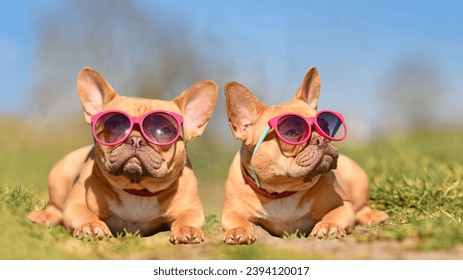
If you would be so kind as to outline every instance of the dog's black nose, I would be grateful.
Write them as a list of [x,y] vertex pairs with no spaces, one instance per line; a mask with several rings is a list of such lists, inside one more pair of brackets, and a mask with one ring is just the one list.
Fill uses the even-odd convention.
[[140,135],[130,135],[127,139],[126,143],[132,145],[130,146],[137,147],[146,146],[147,144],[146,140]]

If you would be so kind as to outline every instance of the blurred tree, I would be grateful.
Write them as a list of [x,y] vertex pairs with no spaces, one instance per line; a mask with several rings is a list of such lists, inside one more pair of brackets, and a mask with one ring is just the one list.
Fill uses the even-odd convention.
[[[221,87],[234,70],[233,62],[225,60],[223,53],[227,51],[227,46],[213,34],[200,34],[183,21],[174,18],[159,10],[142,11],[135,1],[113,1],[71,0],[57,2],[54,8],[35,19],[36,58],[30,92],[33,111],[51,120],[59,115],[79,111],[81,107],[76,92],[76,80],[78,71],[82,68],[89,66],[100,72],[120,94],[163,99],[172,99],[196,81],[207,79],[215,80]],[[218,99],[224,99],[220,93]]]
[[381,101],[380,107],[383,111],[381,123],[386,131],[395,130],[413,130],[430,128],[442,123],[445,119],[445,107],[447,96],[436,68],[431,62],[422,58],[413,58],[400,61],[392,70],[391,73],[385,80],[384,86],[380,89]]

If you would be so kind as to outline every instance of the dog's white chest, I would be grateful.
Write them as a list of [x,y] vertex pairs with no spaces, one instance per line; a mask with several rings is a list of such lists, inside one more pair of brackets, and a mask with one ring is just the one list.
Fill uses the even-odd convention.
[[264,205],[262,211],[262,215],[268,218],[276,219],[280,220],[291,221],[298,220],[307,215],[311,210],[311,201],[300,206],[299,207],[300,197],[302,195],[296,194],[292,197],[289,197],[285,199],[277,199],[270,202]]
[[309,201],[301,205],[300,201],[304,193],[300,193],[297,193],[292,196],[286,198],[274,200],[264,205],[262,209],[259,211],[258,218],[265,220],[273,224],[275,229],[279,229],[278,231],[290,233],[297,230],[304,231],[314,226],[314,222],[307,218],[312,209],[312,201]]
[[149,226],[151,221],[162,216],[157,198],[151,197],[141,197],[128,194],[121,194],[121,199],[122,203],[117,203],[114,201],[109,201],[109,209],[113,214],[106,222],[110,228],[116,229],[116,231],[121,231],[125,229],[130,232],[140,231],[142,233],[149,231]]

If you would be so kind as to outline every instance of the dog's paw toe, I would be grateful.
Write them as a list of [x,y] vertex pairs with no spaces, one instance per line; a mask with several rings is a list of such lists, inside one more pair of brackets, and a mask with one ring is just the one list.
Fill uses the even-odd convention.
[[88,223],[84,224],[81,226],[76,228],[73,233],[74,237],[78,238],[79,239],[98,239],[100,240],[107,237],[111,237],[112,235],[109,229],[105,223],[101,222],[94,222],[92,223]]
[[197,228],[193,227],[186,226],[177,231],[171,231],[169,239],[170,242],[175,245],[182,244],[198,244],[204,241],[204,235],[202,230]]
[[320,239],[328,238],[335,238],[337,239],[342,238],[347,235],[346,234],[346,230],[336,224],[323,222],[319,222],[314,228],[311,233],[310,236]]
[[254,243],[257,237],[255,233],[252,231],[246,230],[242,228],[232,228],[234,229],[227,230],[224,234],[223,242],[230,245],[244,245],[242,244],[248,245]]

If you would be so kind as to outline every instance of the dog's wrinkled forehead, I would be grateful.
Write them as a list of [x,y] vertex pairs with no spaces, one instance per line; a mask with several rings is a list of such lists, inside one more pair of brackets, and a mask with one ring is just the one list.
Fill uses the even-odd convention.
[[115,99],[109,103],[104,107],[104,110],[120,110],[125,112],[134,117],[138,116],[142,116],[152,111],[159,110],[163,110],[173,112],[182,115],[177,105],[169,101],[148,99],[143,98],[133,97],[120,96],[119,98]]
[[305,102],[297,101],[290,101],[292,102],[287,102],[279,105],[269,106],[267,109],[268,112],[265,113],[265,118],[267,122],[272,118],[278,116],[278,115],[294,113],[304,116],[309,117],[314,117],[317,112],[317,111],[306,103]]

